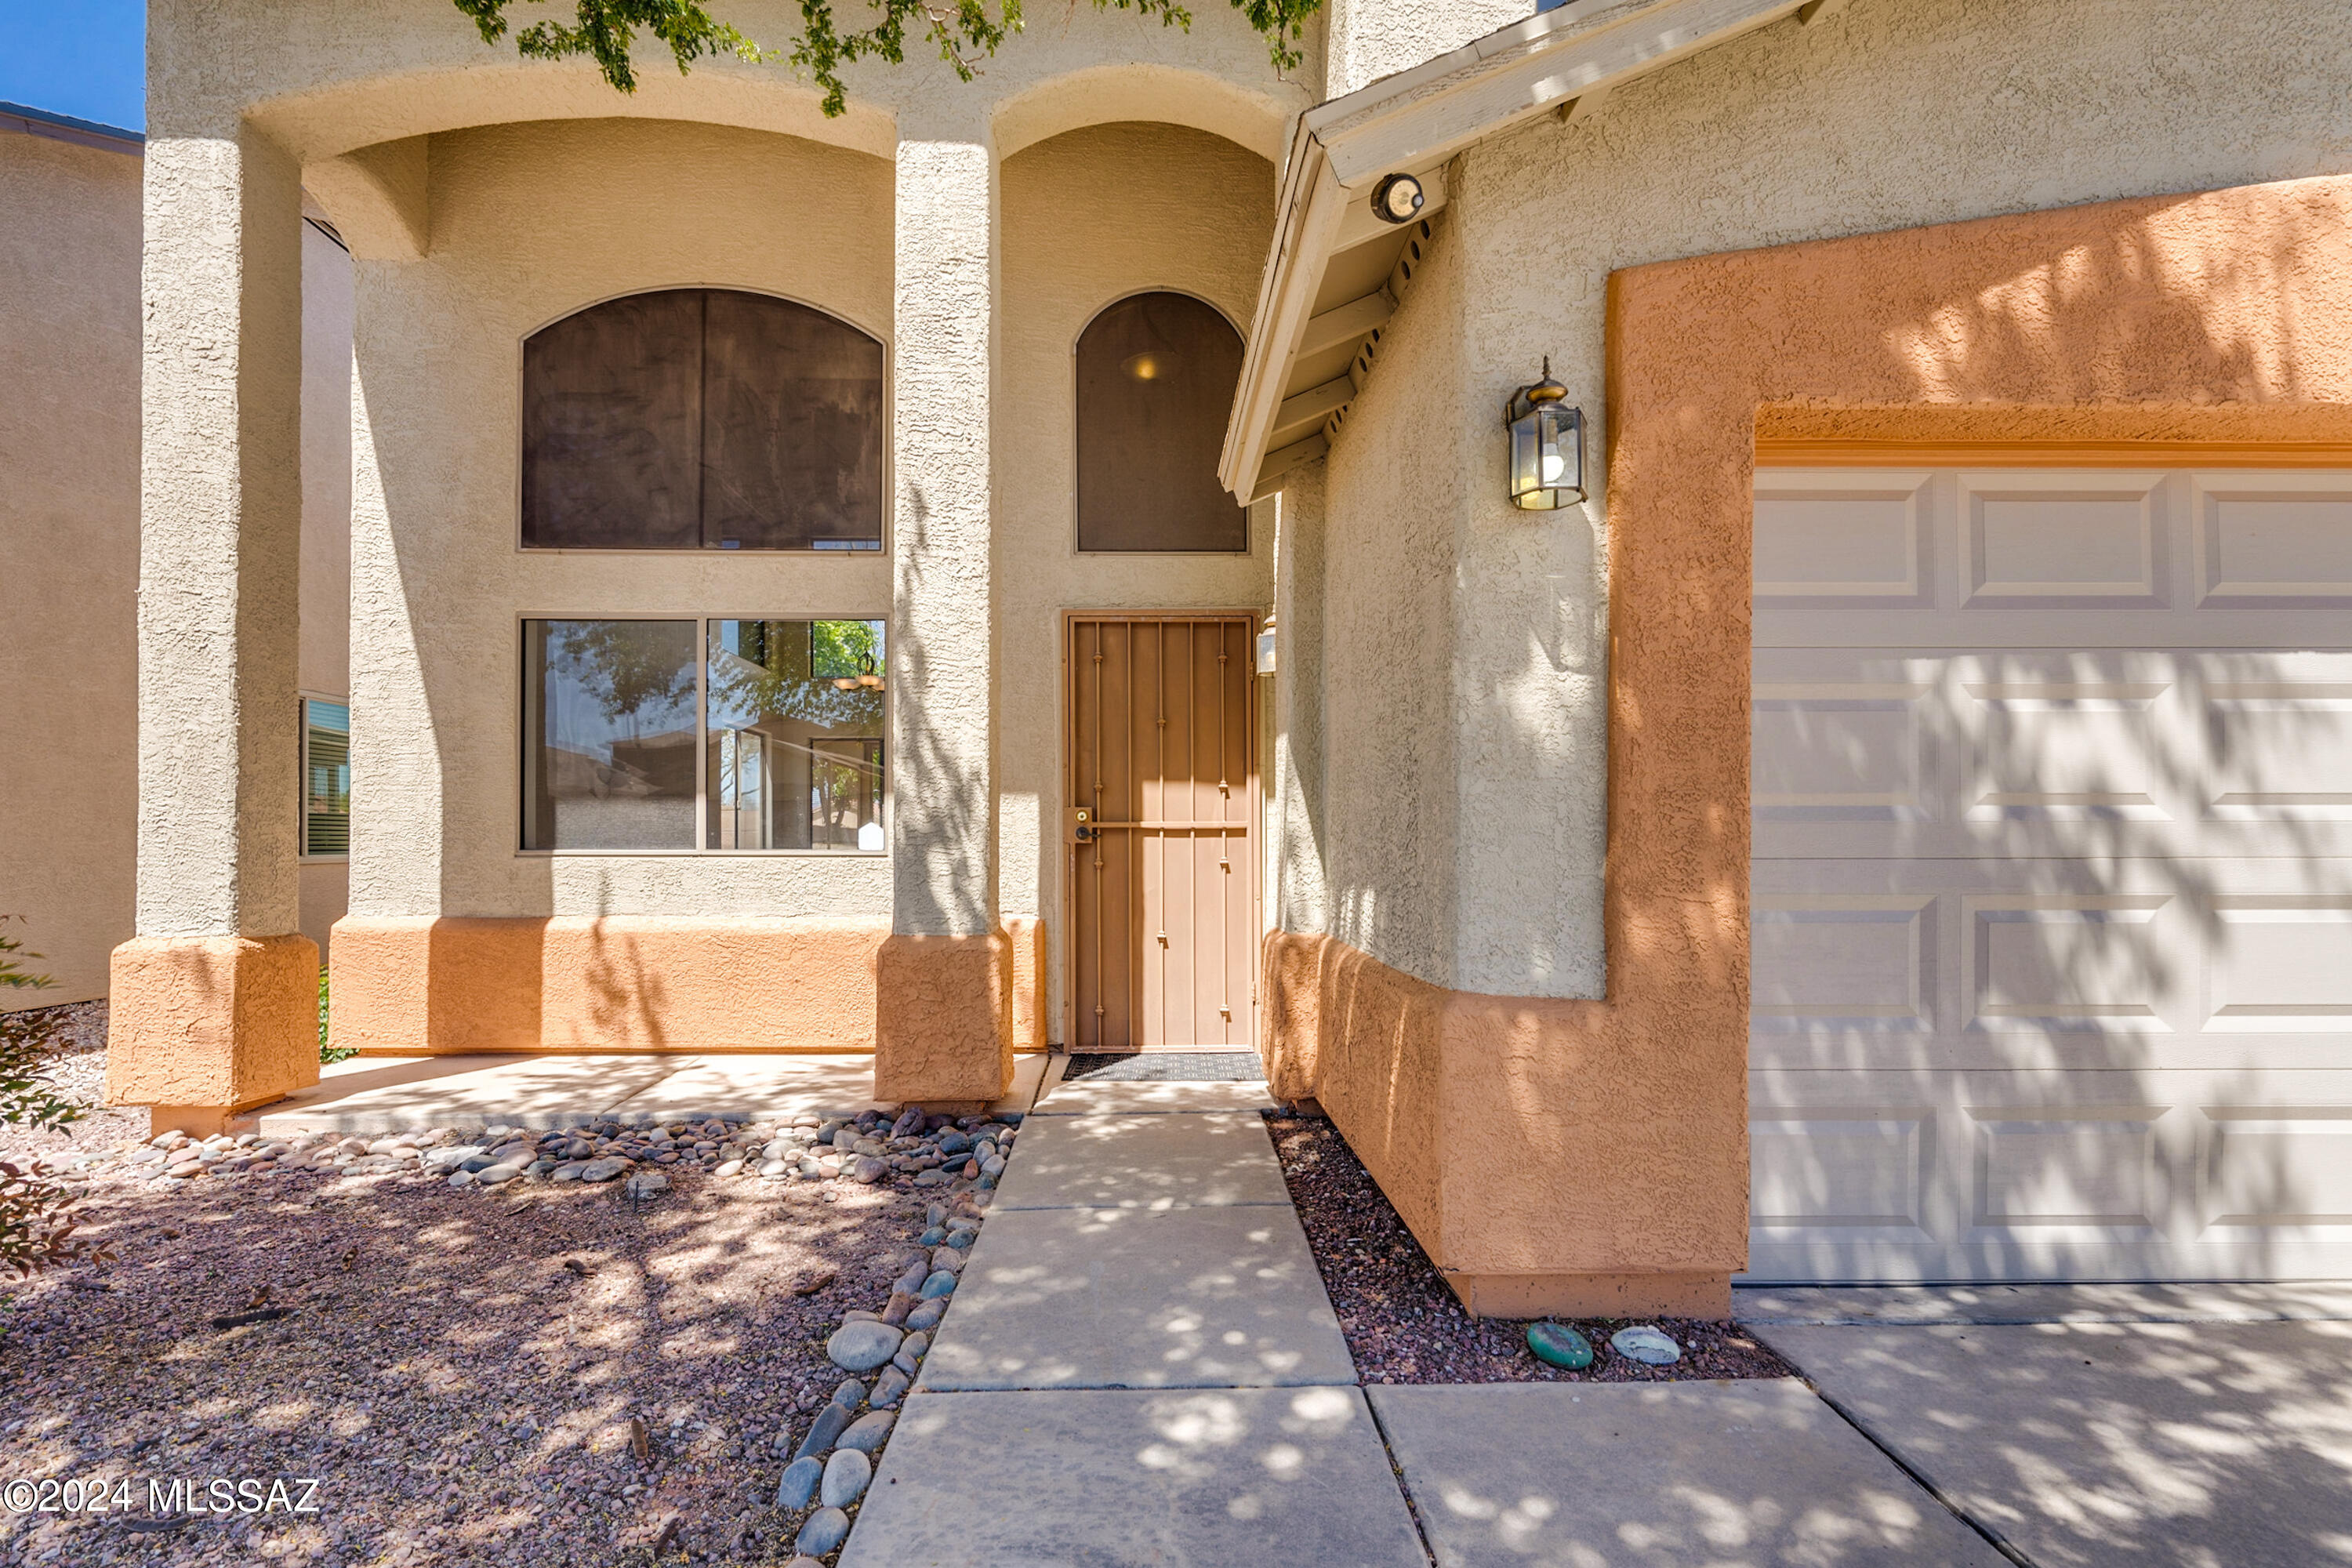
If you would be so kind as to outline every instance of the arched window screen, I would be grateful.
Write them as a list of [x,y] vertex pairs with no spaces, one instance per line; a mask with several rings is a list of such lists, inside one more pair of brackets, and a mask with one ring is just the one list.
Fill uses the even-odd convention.
[[629,296],[592,307],[540,331],[524,344],[522,541],[527,547],[635,549],[880,549],[883,514],[883,346],[876,340],[823,311],[767,296],[719,289],[683,289]]
[[1245,512],[1218,481],[1218,458],[1244,353],[1241,337],[1220,313],[1202,301],[1181,294],[1160,292],[1129,297],[1107,308],[1086,328],[1077,346],[1078,544],[1081,551],[1243,552],[1248,549]]

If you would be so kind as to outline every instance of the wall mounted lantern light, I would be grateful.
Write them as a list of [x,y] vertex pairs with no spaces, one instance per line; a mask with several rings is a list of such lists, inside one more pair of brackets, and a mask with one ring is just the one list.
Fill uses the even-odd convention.
[[1547,355],[1539,382],[1517,388],[1507,402],[1505,420],[1510,444],[1510,500],[1520,510],[1553,510],[1587,500],[1583,471],[1583,420],[1580,409],[1566,406],[1567,389],[1551,377]]

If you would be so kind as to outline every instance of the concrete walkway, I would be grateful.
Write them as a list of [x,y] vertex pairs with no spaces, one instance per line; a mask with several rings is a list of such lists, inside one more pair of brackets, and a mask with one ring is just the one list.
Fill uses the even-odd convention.
[[843,1568],[1010,1564],[1212,1568],[1276,1561],[1290,1568],[1538,1568],[1557,1564],[1801,1563],[1827,1568],[1933,1563],[1996,1568],[2001,1558],[1800,1383],[1360,1386],[1262,1121],[1263,1084],[1051,1083],[1036,1106],[840,1561]]
[[1829,1402],[2021,1562],[2041,1568],[2284,1568],[2352,1563],[2352,1289],[2321,1285],[1967,1287],[1760,1292],[1741,1306],[1754,1331],[1804,1372]]
[[[804,1112],[853,1116],[874,1106],[872,1057],[867,1055],[681,1054],[464,1055],[350,1058],[322,1067],[320,1083],[236,1118],[234,1129],[282,1136],[305,1131],[384,1133],[434,1126],[497,1123],[556,1129],[604,1117],[686,1121],[731,1113],[761,1119]],[[1025,1110],[1034,1100],[1050,1064],[1045,1052],[1015,1057],[1014,1082],[996,1110]]]

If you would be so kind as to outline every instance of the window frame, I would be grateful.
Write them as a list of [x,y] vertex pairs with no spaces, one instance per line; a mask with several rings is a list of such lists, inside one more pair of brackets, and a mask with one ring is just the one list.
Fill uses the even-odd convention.
[[[709,847],[710,798],[709,705],[709,622],[746,620],[805,624],[831,621],[881,622],[888,632],[888,614],[777,613],[715,611],[699,615],[667,612],[533,610],[520,611],[514,618],[512,648],[514,744],[512,754],[515,771],[510,781],[516,858],[659,859],[694,858],[712,859],[793,858],[828,862],[886,863],[893,858],[891,830],[895,816],[896,767],[892,765],[896,693],[885,677],[881,741],[885,752],[880,819],[884,842],[880,851],[833,848],[717,848]],[[522,846],[527,826],[525,793],[532,739],[524,722],[530,663],[529,624],[540,621],[608,621],[682,623],[696,626],[695,755],[696,784],[693,846],[681,848],[530,848]],[[595,552],[645,554],[645,551]],[[887,640],[883,666],[887,670]]]
[[[705,281],[671,282],[619,290],[574,303],[524,328],[511,342],[513,401],[509,444],[512,458],[509,504],[511,552],[522,558],[604,557],[667,559],[716,557],[803,561],[833,559],[867,563],[891,559],[895,535],[895,342],[891,334],[849,312],[780,289],[744,284]],[[882,351],[881,531],[879,545],[871,549],[768,549],[730,551],[701,545],[688,547],[541,546],[525,543],[523,499],[528,393],[526,383],[526,345],[537,333],[584,311],[625,298],[683,290],[719,290],[758,295],[811,310],[846,325],[879,344]],[[601,618],[680,619],[666,616],[613,616]]]
[[350,773],[350,698],[298,688],[297,698],[298,738],[298,787],[297,806],[298,864],[345,864],[351,859],[350,837],[354,816],[347,806],[344,814],[346,847],[341,852],[312,853],[309,848],[310,812],[310,737],[312,726],[309,709],[313,702],[341,707],[345,711],[345,770]]
[[1069,410],[1067,458],[1068,469],[1067,559],[1108,560],[1196,559],[1241,560],[1255,555],[1260,531],[1255,526],[1254,503],[1239,503],[1243,513],[1243,548],[1237,551],[1201,550],[1166,551],[1092,550],[1083,547],[1077,478],[1082,461],[1079,430],[1079,353],[1085,335],[1104,314],[1129,300],[1150,294],[1172,294],[1191,299],[1211,309],[1234,331],[1247,355],[1248,328],[1216,301],[1197,289],[1175,284],[1148,284],[1127,289],[1098,302],[1087,314],[1069,340],[1066,359],[1065,406]]

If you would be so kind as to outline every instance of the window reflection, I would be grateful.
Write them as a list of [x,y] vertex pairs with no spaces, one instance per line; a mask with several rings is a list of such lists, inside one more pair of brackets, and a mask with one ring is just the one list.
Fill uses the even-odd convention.
[[524,847],[533,849],[689,849],[693,847],[697,795],[695,623],[690,621],[549,620],[526,622]]
[[805,849],[877,853],[886,848],[881,816],[884,795],[885,644],[881,621],[716,620],[709,623],[709,754],[710,806],[706,847],[716,849]]

